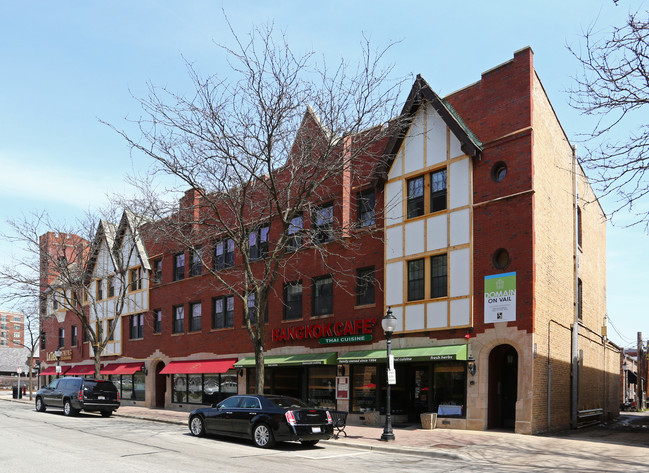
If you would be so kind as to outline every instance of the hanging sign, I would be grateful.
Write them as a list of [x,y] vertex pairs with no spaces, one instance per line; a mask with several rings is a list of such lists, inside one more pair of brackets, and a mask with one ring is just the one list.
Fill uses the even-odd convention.
[[484,283],[484,322],[488,323],[516,321],[516,272],[485,276]]

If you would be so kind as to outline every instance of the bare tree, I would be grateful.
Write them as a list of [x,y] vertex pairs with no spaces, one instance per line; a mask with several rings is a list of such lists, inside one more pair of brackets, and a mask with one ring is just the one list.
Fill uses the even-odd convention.
[[576,85],[570,92],[570,105],[586,114],[598,117],[593,129],[586,137],[590,144],[581,162],[594,173],[591,177],[605,195],[614,195],[618,201],[612,215],[625,208],[633,212],[634,224],[649,225],[649,214],[647,203],[649,192],[649,180],[647,174],[649,167],[649,59],[649,11],[630,13],[623,26],[616,26],[607,32],[597,31],[593,25],[583,35],[584,49],[568,48],[581,65],[581,72],[575,77]]
[[[142,135],[136,138],[113,126],[133,148],[152,158],[154,165],[151,176],[133,180],[142,191],[144,204],[158,223],[149,226],[147,239],[162,250],[189,249],[193,261],[211,274],[214,285],[228,290],[243,303],[245,324],[253,346],[256,363],[256,391],[262,393],[264,385],[264,349],[266,338],[264,312],[277,280],[299,279],[299,261],[307,251],[331,274],[339,275],[348,291],[352,284],[342,276],[348,266],[331,256],[353,246],[356,238],[369,238],[380,232],[358,231],[359,222],[327,205],[337,190],[372,181],[372,171],[381,156],[391,129],[386,122],[397,115],[397,94],[401,81],[390,81],[390,67],[382,69],[381,60],[386,50],[373,51],[366,40],[363,45],[363,61],[354,68],[342,60],[332,69],[316,63],[314,53],[296,55],[283,35],[277,36],[271,26],[254,29],[246,43],[232,30],[236,48],[222,47],[230,62],[229,76],[201,77],[190,64],[187,69],[195,90],[190,98],[150,84],[148,97],[138,99],[145,115],[136,122]],[[171,176],[180,189],[190,189],[177,207],[160,191],[158,178]],[[235,265],[232,256],[235,249],[239,259]]]
[[[138,246],[124,241],[124,226],[135,227],[135,217],[125,213],[118,226],[91,214],[73,227],[59,225],[43,212],[8,222],[12,232],[2,237],[15,245],[20,251],[10,263],[0,268],[0,285],[5,302],[16,304],[31,304],[37,300],[41,332],[49,333],[48,326],[56,320],[61,323],[69,317],[78,321],[90,345],[94,362],[95,376],[99,376],[101,356],[113,338],[118,321],[131,302],[128,284],[133,282],[129,268]],[[103,256],[107,261],[97,277],[97,262]],[[109,290],[111,299],[110,306],[104,301]],[[34,346],[39,337],[32,337],[31,342]],[[146,278],[143,271],[138,273],[139,278]]]

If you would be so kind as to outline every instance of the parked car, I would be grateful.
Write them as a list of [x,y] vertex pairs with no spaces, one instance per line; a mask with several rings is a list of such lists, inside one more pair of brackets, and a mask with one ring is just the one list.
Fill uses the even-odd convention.
[[38,412],[43,412],[49,407],[62,408],[65,415],[70,416],[76,415],[82,410],[89,412],[99,411],[103,417],[108,417],[120,406],[119,392],[113,383],[107,380],[89,379],[71,377],[55,379],[48,385],[37,391],[35,401],[35,407]]
[[291,397],[272,395],[233,395],[211,407],[192,410],[189,416],[189,429],[193,435],[216,434],[246,438],[251,438],[258,447],[271,448],[278,441],[300,441],[303,445],[312,446],[333,436],[333,422],[329,411],[310,407],[300,400]]

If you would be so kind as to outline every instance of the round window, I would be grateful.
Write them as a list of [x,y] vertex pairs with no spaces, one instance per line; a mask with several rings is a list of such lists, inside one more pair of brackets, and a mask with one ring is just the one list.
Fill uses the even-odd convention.
[[500,182],[504,180],[507,174],[507,167],[505,163],[503,162],[497,162],[492,168],[491,172],[493,180],[497,182]]
[[510,258],[508,253],[506,249],[501,248],[496,251],[493,256],[493,263],[496,268],[500,269],[504,269],[508,266],[510,262]]

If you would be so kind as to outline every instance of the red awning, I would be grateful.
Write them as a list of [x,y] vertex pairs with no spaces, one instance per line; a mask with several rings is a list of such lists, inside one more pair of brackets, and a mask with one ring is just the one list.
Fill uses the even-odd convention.
[[[51,366],[47,368],[40,372],[40,376],[55,375],[56,375],[56,366]],[[65,374],[70,368],[70,366],[61,366],[61,374]]]
[[122,374],[131,375],[140,370],[144,367],[144,362],[132,362],[130,363],[116,363],[108,364],[100,370],[101,375],[118,375]]
[[159,372],[162,374],[188,374],[211,373],[225,373],[232,368],[237,359],[220,359],[218,360],[203,360],[181,361],[172,361]]
[[89,363],[85,365],[76,365],[66,372],[66,376],[75,376],[94,375],[95,371],[95,367],[94,364],[90,365]]

